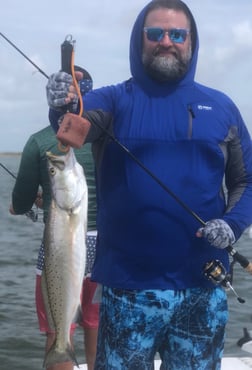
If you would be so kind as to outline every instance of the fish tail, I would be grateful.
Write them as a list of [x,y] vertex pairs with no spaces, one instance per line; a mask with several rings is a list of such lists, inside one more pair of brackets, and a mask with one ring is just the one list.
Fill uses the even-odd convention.
[[46,354],[44,360],[43,367],[47,368],[48,367],[57,364],[57,363],[72,362],[79,368],[79,364],[78,363],[74,352],[70,344],[67,345],[67,349],[66,347],[65,350],[61,351],[56,347],[56,342],[55,342]]

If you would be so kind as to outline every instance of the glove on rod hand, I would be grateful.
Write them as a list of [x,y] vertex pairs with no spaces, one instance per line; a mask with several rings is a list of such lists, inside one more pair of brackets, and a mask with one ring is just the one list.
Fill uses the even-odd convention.
[[[73,111],[77,109],[78,100],[78,96],[75,88],[73,84],[73,79],[71,75],[65,72],[58,72],[53,74],[49,77],[48,82],[46,86],[46,92],[48,104],[50,108],[58,110],[63,107],[69,104],[69,103],[73,104]],[[78,81],[83,77],[82,72],[76,72],[76,77]]]
[[229,225],[223,220],[221,219],[214,219],[214,220],[207,221],[205,226],[199,229],[196,234],[198,237],[202,237],[206,238],[209,243],[213,246],[218,248],[223,249],[235,243],[235,237],[233,232]]

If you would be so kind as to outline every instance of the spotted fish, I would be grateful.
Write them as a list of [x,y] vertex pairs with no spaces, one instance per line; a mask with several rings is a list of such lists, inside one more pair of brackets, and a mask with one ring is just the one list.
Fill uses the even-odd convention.
[[71,361],[77,364],[76,358],[70,342],[70,327],[77,314],[80,303],[86,256],[86,246],[85,241],[87,222],[88,190],[86,181],[82,166],[77,162],[72,148],[65,155],[57,155],[47,152],[48,168],[51,186],[52,198],[44,233],[45,257],[45,263],[42,275],[42,290],[49,324],[56,334],[55,341],[45,356],[44,367],[52,366],[53,364]]

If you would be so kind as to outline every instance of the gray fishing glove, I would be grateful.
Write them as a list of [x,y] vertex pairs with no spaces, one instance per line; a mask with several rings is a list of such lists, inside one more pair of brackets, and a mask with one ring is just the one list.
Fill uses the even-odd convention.
[[69,89],[73,82],[72,76],[65,72],[58,72],[53,74],[49,77],[48,82],[46,86],[46,92],[48,104],[51,109],[59,110],[67,105],[70,102],[66,102],[66,100],[71,94],[71,103],[74,111],[77,107],[78,102],[78,98],[77,94],[70,93]]
[[234,243],[235,243],[235,237],[233,232],[229,225],[223,220],[221,219],[214,219],[214,220],[207,221],[205,226],[199,229],[197,233],[197,236],[201,236],[207,239],[208,242],[213,246],[218,248],[223,249]]

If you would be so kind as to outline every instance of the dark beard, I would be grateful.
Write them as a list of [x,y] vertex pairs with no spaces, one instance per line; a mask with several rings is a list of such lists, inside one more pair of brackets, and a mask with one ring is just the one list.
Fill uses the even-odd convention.
[[160,82],[175,81],[180,79],[186,74],[191,58],[191,48],[186,55],[182,56],[177,54],[172,57],[161,56],[157,55],[159,50],[156,50],[151,56],[149,55],[143,54],[142,60],[146,72],[151,78]]

